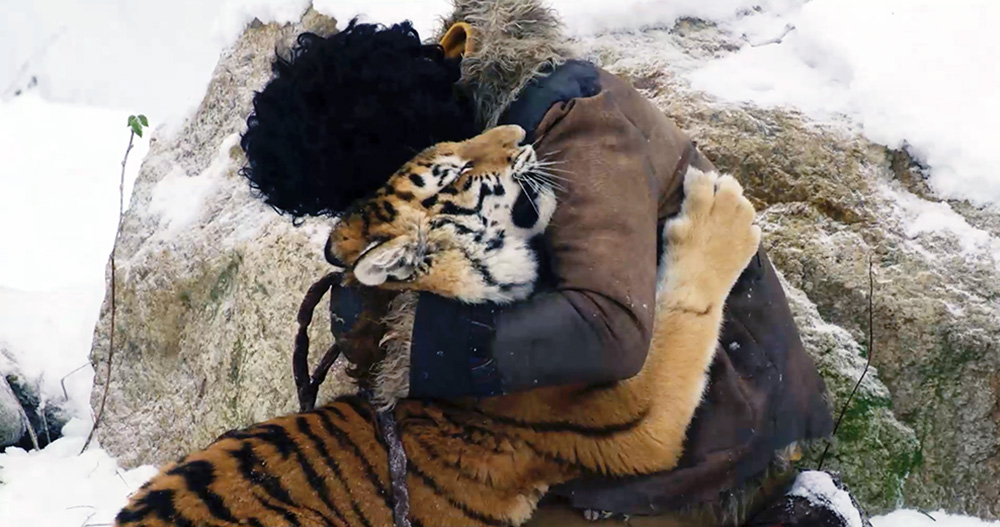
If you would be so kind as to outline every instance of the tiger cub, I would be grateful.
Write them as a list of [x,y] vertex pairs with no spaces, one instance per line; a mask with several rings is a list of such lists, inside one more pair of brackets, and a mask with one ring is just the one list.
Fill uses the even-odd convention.
[[[442,402],[399,400],[392,409],[408,459],[406,479],[410,497],[409,522],[415,526],[517,526],[527,521],[548,487],[585,474],[632,475],[671,469],[681,453],[685,430],[699,402],[717,340],[725,297],[757,248],[761,230],[752,224],[754,212],[735,179],[689,169],[685,177],[685,199],[681,213],[665,228],[665,272],[660,280],[651,348],[644,369],[634,378],[600,390],[556,387],[474,401]],[[282,417],[226,434],[205,449],[167,467],[138,491],[117,517],[117,526],[393,526],[388,449],[372,424],[374,408],[356,397],[343,397],[313,411]],[[519,249],[496,260],[489,259],[503,230],[503,248],[520,247],[548,221],[540,199],[535,203],[537,218],[531,226],[517,223],[517,197],[495,192],[500,184],[508,194],[534,154],[519,144],[522,132],[505,126],[463,143],[433,146],[396,174],[386,188],[335,227],[327,248],[328,257],[353,272],[359,282],[407,291],[421,289],[470,298],[494,299],[522,292],[518,285],[531,283],[531,273],[503,269],[521,257],[519,265],[538,265]]]

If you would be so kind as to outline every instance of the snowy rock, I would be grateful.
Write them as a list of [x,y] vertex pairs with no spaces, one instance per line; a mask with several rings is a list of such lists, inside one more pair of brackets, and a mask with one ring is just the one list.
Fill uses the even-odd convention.
[[0,376],[0,449],[17,443],[26,432],[26,425],[24,420],[19,402],[4,376]]
[[748,527],[799,526],[822,527],[871,527],[868,517],[860,510],[856,501],[847,490],[838,475],[820,471],[804,471],[798,475],[787,494],[767,507],[763,512],[755,516]]
[[48,401],[42,393],[41,382],[33,381],[24,375],[8,350],[0,348],[0,449],[13,445],[27,450],[34,449],[36,440],[39,447],[44,447],[62,436],[62,429],[70,417],[70,413],[65,407],[67,401]]
[[[891,510],[901,505],[926,509],[944,508],[989,518],[1000,517],[1000,348],[1000,214],[997,209],[940,199],[933,193],[919,164],[905,152],[871,143],[847,122],[813,122],[795,111],[724,102],[692,89],[687,78],[705,56],[721,57],[746,44],[745,37],[696,20],[683,20],[671,29],[609,34],[580,42],[588,56],[608,69],[629,78],[695,138],[702,150],[720,169],[738,176],[757,206],[768,252],[786,281],[793,310],[807,348],[816,361],[829,387],[831,407],[837,415],[861,373],[868,351],[868,257],[875,263],[873,367],[847,412],[825,466],[840,471],[863,505],[872,512]],[[815,468],[815,452],[804,464]]]
[[824,508],[829,509],[839,516],[846,527],[862,527],[864,519],[857,506],[850,494],[834,481],[830,474],[820,471],[805,471],[798,475],[791,489],[787,494],[805,499],[815,508]]
[[[335,22],[310,11],[301,25],[254,23],[220,59],[202,104],[174,137],[155,134],[139,175],[119,236],[116,257],[117,269],[115,347],[108,400],[99,431],[100,444],[127,466],[173,460],[191,449],[204,446],[225,431],[296,409],[290,362],[298,306],[307,288],[329,270],[322,256],[325,222],[317,220],[296,227],[252,196],[245,180],[237,174],[244,161],[238,142],[254,93],[268,81],[273,54],[306,28],[327,32]],[[110,299],[106,297],[94,338],[92,360],[97,374],[92,399],[95,413],[104,391],[110,332]],[[312,332],[313,347],[325,349],[331,341],[326,317],[318,316]],[[335,375],[325,383],[326,390],[345,385],[345,380]]]

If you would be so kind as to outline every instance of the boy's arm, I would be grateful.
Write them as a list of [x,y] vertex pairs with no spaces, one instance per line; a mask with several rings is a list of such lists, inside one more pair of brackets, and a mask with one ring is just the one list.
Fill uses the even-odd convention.
[[[564,189],[557,193],[560,201],[546,235],[551,251],[553,271],[558,280],[555,289],[510,306],[469,305],[429,294],[422,294],[417,308],[410,355],[410,397],[453,397],[467,395],[492,395],[547,385],[614,382],[635,375],[644,363],[651,335],[655,295],[658,209],[662,178],[651,164],[648,140],[620,110],[609,95],[602,93],[589,98],[573,100],[549,111],[540,127],[536,147],[542,158],[557,161],[555,173]],[[677,163],[684,148],[678,148]]]

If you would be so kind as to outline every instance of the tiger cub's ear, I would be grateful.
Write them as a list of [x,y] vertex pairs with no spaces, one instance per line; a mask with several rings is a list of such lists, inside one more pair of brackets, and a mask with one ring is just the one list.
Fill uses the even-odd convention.
[[381,285],[390,278],[398,280],[405,280],[411,277],[414,273],[418,255],[417,254],[418,248],[410,236],[399,236],[391,240],[375,245],[364,252],[356,261],[353,272],[357,280],[364,285],[373,286]]

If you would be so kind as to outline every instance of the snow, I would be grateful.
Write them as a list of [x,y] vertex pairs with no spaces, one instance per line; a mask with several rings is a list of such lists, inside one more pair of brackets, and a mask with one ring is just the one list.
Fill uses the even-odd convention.
[[104,107],[128,108],[131,113],[144,113],[156,122],[166,122],[180,117],[197,103],[208,82],[223,43],[216,40],[214,22],[221,2],[198,0],[172,0],[168,2],[113,0],[97,2],[79,2],[74,0],[22,1],[6,0],[0,4],[3,23],[0,40],[5,53],[0,53],[0,99],[7,100],[15,90],[22,89],[36,76],[39,91],[47,100]]
[[[26,378],[40,382],[42,393],[46,400],[60,402],[69,399],[69,408],[76,416],[90,415],[89,401],[94,373],[87,358],[100,305],[104,295],[103,281],[95,280],[95,285],[38,292],[28,292],[0,287],[0,341],[17,360],[17,368]],[[0,374],[6,373],[3,362],[0,358]],[[67,394],[62,393],[64,384]]]
[[[864,524],[847,491],[839,490],[826,472],[807,471],[799,474],[788,494],[808,499],[815,506],[831,509],[839,513],[844,520],[844,527],[860,527]],[[1000,522],[989,522],[975,518],[949,514],[943,511],[928,513],[911,510],[898,510],[886,515],[873,517],[870,520],[873,527],[1000,527]]]
[[239,134],[233,134],[222,142],[215,157],[206,169],[196,177],[189,177],[181,167],[176,167],[159,181],[154,188],[147,211],[158,216],[163,235],[169,236],[195,225],[203,211],[202,205],[214,192],[223,190],[225,173],[231,166],[230,149],[238,145]]
[[900,217],[904,220],[904,233],[912,239],[924,234],[936,234],[947,233],[957,241],[964,257],[971,258],[981,255],[989,255],[1000,268],[1000,234],[994,234],[970,225],[966,219],[952,209],[947,202],[934,202],[923,199],[907,191],[887,186],[882,190],[894,204]]
[[246,26],[256,18],[265,21],[283,23],[297,22],[310,4],[309,0],[286,0],[278,2],[273,0],[226,0],[223,4],[221,9],[217,9],[215,22],[212,27],[212,38],[215,45],[224,46],[236,40]]
[[989,522],[969,517],[948,514],[943,511],[938,511],[925,513],[911,510],[898,510],[887,515],[871,518],[872,527],[1000,527],[1000,522]]
[[[70,527],[109,523],[130,492],[155,472],[150,466],[124,472],[98,445],[78,456],[89,426],[93,371],[87,358],[104,288],[104,275],[116,225],[120,163],[128,138],[126,116],[143,112],[167,134],[199,103],[219,54],[253,18],[282,22],[297,20],[308,4],[307,0],[177,0],[162,2],[48,0],[44,2],[0,1],[0,190],[0,345],[12,351],[24,373],[40,383],[46,398],[62,401],[64,377],[70,408],[78,417],[64,429],[66,436],[37,453],[10,449],[0,456],[0,524]],[[1000,204],[998,131],[991,122],[1000,115],[1000,69],[993,66],[1000,53],[1000,5],[992,1],[866,0],[629,0],[556,0],[552,2],[574,36],[669,26],[679,17],[707,18],[748,43],[736,53],[695,65],[689,75],[692,86],[726,100],[795,107],[815,118],[851,124],[878,143],[907,148],[929,166],[930,185],[939,195],[980,204]],[[909,226],[906,234],[914,238],[942,232],[954,236],[967,255],[991,254],[1000,261],[998,236],[973,227],[946,204],[932,202],[890,188]],[[344,21],[362,13],[362,20],[389,23],[411,18],[423,38],[432,37],[449,8],[449,0],[314,0],[315,9]],[[199,222],[197,202],[218,190],[228,143],[203,178],[166,177],[154,190],[150,210],[173,230],[181,230]],[[912,510],[872,519],[875,527],[999,527],[996,523],[931,512],[938,522]],[[149,145],[143,138],[129,156],[126,195]]]
[[728,100],[753,102],[765,106],[792,106],[817,119],[849,118],[873,141],[897,148],[903,146],[930,167],[930,185],[939,195],[983,205],[1000,203],[1000,149],[995,149],[1000,133],[993,121],[1000,117],[1000,69],[993,66],[1000,53],[1000,4],[989,0],[959,0],[951,2],[928,0],[815,0],[797,8],[791,4],[787,12],[778,14],[792,30],[777,43],[744,47],[739,52],[708,64],[689,75],[693,87]]
[[450,0],[381,0],[374,2],[367,0],[314,0],[313,5],[319,12],[328,14],[335,17],[339,21],[347,21],[357,16],[363,22],[390,24],[410,19],[422,39],[432,38],[437,32],[441,24],[441,18],[450,12]]
[[0,455],[0,526],[62,527],[78,527],[86,525],[110,525],[118,510],[125,505],[128,495],[156,473],[156,469],[148,466],[127,470],[120,469],[115,461],[102,450],[92,448],[80,455],[90,423],[80,420],[73,420],[65,428],[66,436],[57,440],[42,450],[29,452],[14,447]]
[[783,12],[802,3],[802,0],[714,0],[709,2],[702,0],[674,0],[670,1],[652,0],[609,2],[605,0],[558,0],[549,3],[559,12],[571,34],[580,36],[607,31],[623,31],[641,28],[671,27],[677,19],[685,17],[710,20],[726,25],[757,9],[764,12]]

